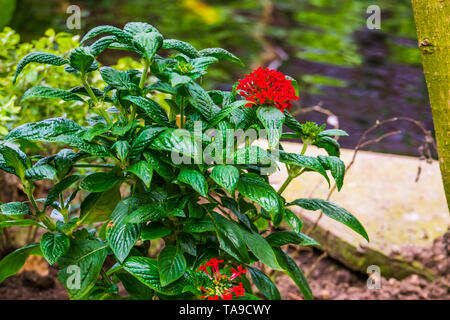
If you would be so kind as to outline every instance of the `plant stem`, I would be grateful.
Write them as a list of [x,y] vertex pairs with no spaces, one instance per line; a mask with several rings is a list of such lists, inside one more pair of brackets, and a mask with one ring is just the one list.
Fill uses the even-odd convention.
[[180,128],[184,128],[184,101],[185,103],[184,99],[186,98],[182,97],[181,98],[180,115]]
[[278,193],[280,196],[285,189],[286,189],[289,184],[293,179],[294,177],[289,175],[288,177],[280,188],[277,193]]
[[145,59],[144,62],[144,68],[142,76],[140,80],[140,84],[139,85],[140,89],[144,89],[145,83],[145,81],[148,75],[148,73],[150,66],[150,61],[147,59]]
[[103,269],[102,267],[101,272],[101,274],[104,281],[108,284],[112,284],[112,282],[108,275],[106,273]]
[[[297,173],[297,171],[293,172],[290,172],[289,168],[288,171],[289,175],[288,177],[278,191],[278,194],[281,195],[282,193],[287,187],[293,179],[301,175],[304,171],[305,170],[301,170],[301,171]],[[308,143],[303,143],[303,146],[301,151],[301,155],[304,155],[307,149],[308,145]]]
[[301,151],[301,155],[304,155],[307,149],[308,145],[307,143],[303,143],[303,146]]
[[79,164],[75,164],[74,167],[83,168],[112,168],[116,167],[115,165],[111,164],[93,164],[85,163],[81,163]]
[[86,90],[90,97],[96,105],[98,103],[98,99],[97,98],[93,92],[87,81],[87,77],[86,75],[82,75],[81,79],[84,87],[85,87]]

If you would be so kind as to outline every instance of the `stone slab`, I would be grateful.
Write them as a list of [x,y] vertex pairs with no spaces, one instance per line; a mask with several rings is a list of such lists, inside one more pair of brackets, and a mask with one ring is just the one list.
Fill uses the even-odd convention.
[[[421,274],[431,280],[434,276],[432,272],[423,267],[420,261],[412,261],[402,256],[402,246],[414,246],[424,248],[431,247],[434,240],[445,233],[450,227],[450,218],[440,173],[439,164],[435,161],[431,164],[421,163],[422,169],[419,181],[415,182],[420,159],[412,157],[360,151],[353,166],[345,176],[344,185],[340,192],[335,191],[329,200],[345,208],[358,218],[365,227],[370,239],[369,243],[355,232],[343,225],[325,216],[321,220],[311,235],[323,245],[331,256],[354,270],[365,273],[370,265],[380,265],[383,276],[401,279],[413,273]],[[326,182],[318,173],[308,172],[291,182],[283,194],[288,201],[310,197],[326,199],[328,193],[328,187]],[[315,221],[320,213],[297,209],[294,211],[301,216],[305,223],[304,231],[308,230]],[[277,190],[288,175],[284,165],[280,164],[280,171],[271,176],[271,183]],[[302,144],[290,143],[282,143],[286,152],[300,152]],[[351,161],[354,151],[343,149],[340,158],[347,164]],[[306,154],[315,156],[324,152],[314,147],[310,147]]]

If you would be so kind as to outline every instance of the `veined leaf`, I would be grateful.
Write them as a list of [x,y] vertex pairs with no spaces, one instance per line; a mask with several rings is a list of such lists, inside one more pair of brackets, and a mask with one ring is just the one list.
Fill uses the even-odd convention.
[[88,71],[91,67],[95,60],[95,58],[91,51],[89,47],[77,47],[70,53],[69,60],[70,66],[72,67],[83,74]]
[[134,140],[131,149],[130,155],[135,156],[139,154],[150,145],[150,143],[163,131],[167,129],[163,127],[148,127],[144,129],[143,129]]
[[312,144],[320,148],[324,148],[327,152],[329,156],[334,156],[339,157],[340,155],[340,144],[334,139],[330,137],[326,136],[322,136],[316,141]]
[[160,203],[153,203],[155,204],[150,204],[139,207],[129,215],[125,218],[127,223],[143,223],[152,220],[158,220],[167,216],[166,212],[165,212]]
[[248,176],[241,176],[237,185],[237,189],[242,195],[251,200],[257,203],[262,207],[271,215],[274,225],[277,226],[281,223],[283,216],[282,212],[280,212],[280,200],[275,190],[268,184],[258,179]]
[[132,173],[142,180],[142,181],[148,189],[149,188],[152,180],[153,172],[153,168],[151,164],[146,161],[142,160],[133,164],[130,168],[127,169],[127,171]]
[[123,99],[131,102],[135,104],[139,107],[152,119],[157,123],[169,127],[175,127],[169,120],[165,111],[158,103],[153,100],[144,97],[136,96],[127,96]]
[[47,179],[53,180],[56,176],[57,174],[57,170],[51,166],[47,164],[42,164],[44,165],[36,165],[31,168],[27,169],[25,173],[25,178],[29,180],[36,181],[40,180]]
[[116,70],[110,67],[100,67],[100,73],[102,78],[107,84],[116,89],[123,90],[128,90],[132,91],[138,89],[137,85],[132,82],[130,76],[127,72],[123,71]]
[[172,246],[167,246],[159,253],[157,262],[160,278],[161,284],[163,287],[177,280],[182,277],[186,269],[186,261],[184,257],[181,253],[176,247]]
[[[0,142],[0,160],[2,160],[0,163],[0,167],[7,172],[17,175],[23,181],[25,177],[25,173],[27,169],[26,162],[26,155],[15,145],[9,142]],[[5,139],[9,138],[7,136]]]
[[223,59],[238,63],[242,66],[244,65],[240,59],[238,58],[233,54],[222,48],[208,48],[199,51],[199,55],[202,56],[209,56],[214,57],[218,59]]
[[214,167],[211,173],[210,177],[220,186],[227,190],[231,195],[236,188],[239,178],[239,170],[235,167],[231,165],[219,165]]
[[303,227],[303,221],[294,213],[290,210],[286,209],[285,212],[284,216],[285,220],[294,231],[300,233]]
[[71,241],[69,251],[63,256],[59,258],[59,263],[60,271],[58,274],[58,278],[65,287],[71,299],[77,300],[85,298],[86,294],[93,288],[97,281],[100,272],[107,255],[107,245],[97,240],[83,240],[75,239]]
[[330,182],[326,172],[322,164],[318,159],[308,156],[291,153],[283,152],[285,151],[280,151],[280,161],[287,164],[294,165],[302,167],[315,171],[321,174],[327,181],[330,186]]
[[319,137],[328,136],[328,137],[341,136],[348,136],[348,133],[342,130],[338,129],[328,129],[323,131],[318,134]]
[[121,198],[120,189],[120,184],[116,184],[113,188],[103,192],[91,193],[85,198],[81,204],[80,209],[80,220],[87,224],[108,220],[109,220],[113,211]]
[[259,107],[257,111],[257,116],[264,126],[266,130],[267,134],[269,147],[277,147],[282,133],[283,125],[285,118],[284,113],[274,107]]
[[259,260],[266,265],[273,269],[277,270],[281,270],[281,268],[277,262],[275,255],[267,240],[257,233],[250,232],[242,228],[241,230],[244,236],[246,245]]
[[295,261],[282,250],[279,248],[273,248],[277,258],[277,260],[280,265],[292,279],[300,290],[303,296],[307,300],[312,300],[313,298],[312,292],[310,288],[307,280],[302,271],[298,266]]
[[157,263],[158,262],[153,259],[146,257],[129,257],[124,263],[124,269],[135,277],[144,284],[159,293],[166,295],[176,295],[181,294],[185,283],[182,279],[172,283],[164,288],[161,284]]
[[278,289],[271,279],[267,276],[261,271],[253,267],[248,266],[250,267],[247,267],[250,272],[253,281],[256,286],[259,290],[267,299],[272,300],[281,300],[281,296]]
[[119,262],[123,262],[127,257],[140,235],[141,228],[141,224],[128,224],[125,219],[134,211],[139,204],[133,201],[133,197],[128,197],[121,200],[117,205],[112,214],[111,219],[114,226],[107,231],[107,240],[109,245]]
[[28,219],[20,219],[20,220],[0,221],[0,230],[4,228],[7,228],[13,226],[19,226],[23,227],[27,226],[44,227],[43,225],[38,222],[34,220]]
[[119,41],[126,43],[131,43],[132,39],[132,36],[126,32],[118,28],[112,26],[102,25],[103,26],[98,26],[90,30],[83,38],[80,43],[82,43],[82,44],[88,40],[97,37],[98,35],[105,34],[111,34],[115,36],[119,39]]
[[208,125],[207,129],[215,127],[218,123],[224,119],[235,110],[247,104],[251,104],[252,102],[245,100],[238,100],[240,101],[235,101],[229,104],[224,107],[217,113],[213,117]]
[[214,212],[210,213],[213,216],[220,245],[221,249],[223,250],[239,261],[245,263],[249,263],[249,258],[245,240],[242,231],[235,223],[230,221],[221,215]]
[[90,46],[90,50],[93,56],[97,56],[100,54],[109,47],[112,43],[117,42],[117,38],[114,36],[107,36],[101,38],[95,42]]
[[11,203],[2,204],[0,207],[1,213],[6,216],[20,216],[28,214],[32,214],[29,208],[25,203],[21,202],[9,202]]
[[179,52],[184,54],[190,58],[196,58],[200,56],[198,52],[193,46],[186,42],[180,40],[172,39],[164,39],[162,46],[163,49],[173,49]]
[[195,170],[182,170],[179,174],[177,180],[187,184],[191,186],[194,190],[201,194],[204,197],[206,197],[208,192],[208,185],[205,178],[204,177],[201,173]]
[[304,234],[291,231],[279,231],[271,234],[266,237],[266,239],[271,246],[279,247],[288,244],[292,244],[304,246],[317,245],[321,245],[310,237]]
[[47,232],[42,236],[40,245],[42,253],[51,266],[58,261],[58,259],[68,251],[70,246],[70,241],[69,237],[64,234],[60,233],[55,233]]
[[42,98],[59,98],[65,101],[85,101],[81,97],[69,91],[48,87],[41,86],[37,86],[31,88],[26,91],[22,97],[22,101],[29,98],[33,98],[37,97]]
[[319,155],[317,158],[322,164],[324,168],[330,170],[331,174],[335,180],[338,191],[342,188],[346,167],[343,161],[337,157],[331,156],[323,156]]
[[290,203],[289,206],[296,205],[301,207],[307,210],[322,210],[324,214],[333,219],[342,223],[350,228],[362,236],[369,242],[369,238],[363,226],[353,215],[343,208],[333,203],[320,199],[316,199],[298,199]]
[[42,255],[40,248],[39,243],[35,243],[16,250],[4,257],[0,262],[0,284],[7,278],[13,275],[17,274],[24,264],[29,255]]
[[194,233],[200,233],[204,232],[215,231],[216,229],[213,221],[209,218],[203,218],[199,219],[188,219],[184,224],[184,230],[185,232]]
[[84,178],[81,182],[79,186],[81,189],[86,190],[90,192],[102,192],[108,190],[112,188],[120,181],[120,177],[119,177],[112,173],[97,172],[89,175]]
[[45,206],[50,206],[53,202],[57,200],[59,195],[65,190],[69,188],[80,179],[83,177],[79,175],[72,175],[65,178],[53,186],[53,187],[48,193],[47,198],[45,202]]
[[141,236],[142,240],[149,240],[158,239],[162,238],[171,234],[172,230],[161,223],[159,222],[151,222],[151,223],[145,226],[142,230]]
[[33,52],[28,54],[20,60],[17,66],[13,81],[13,84],[15,84],[18,76],[27,64],[34,62],[43,63],[52,65],[57,66],[61,66],[68,63],[67,59],[62,58],[50,53],[40,52]]
[[133,40],[135,44],[139,49],[142,54],[143,58],[148,60],[152,59],[157,51],[161,46],[163,42],[163,36],[158,32],[152,31],[154,32],[142,32],[138,33],[133,36]]
[[147,23],[141,22],[129,22],[124,26],[123,31],[127,32],[128,34],[135,35],[141,33],[158,32],[158,30],[153,26]]
[[201,156],[201,152],[188,131],[180,129],[168,128],[162,132],[155,138],[151,142],[149,146],[151,149],[162,150],[180,154],[189,157],[196,159],[199,156]]

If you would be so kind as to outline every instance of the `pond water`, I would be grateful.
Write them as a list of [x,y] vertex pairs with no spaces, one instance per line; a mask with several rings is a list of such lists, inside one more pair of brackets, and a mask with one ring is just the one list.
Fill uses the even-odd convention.
[[[72,1],[48,0],[44,1],[22,0],[16,2],[16,9],[9,24],[21,34],[24,41],[40,37],[46,29],[51,28],[61,31],[84,34],[89,28],[101,24],[110,24],[120,27],[128,21],[144,21],[153,24],[168,38],[177,38],[190,42],[199,49],[218,46],[226,48],[242,58],[246,65],[245,70],[227,62],[213,68],[204,83],[210,88],[230,88],[230,84],[258,65],[262,65],[277,68],[299,80],[301,85],[301,101],[295,108],[311,106],[321,102],[322,106],[338,116],[340,128],[349,132],[352,136],[339,139],[342,146],[351,148],[355,146],[362,133],[376,121],[396,116],[407,116],[421,121],[429,131],[434,128],[416,39],[412,10],[409,0],[380,0],[375,2],[381,8],[381,30],[368,30],[366,21],[369,16],[365,11],[375,1],[355,0],[283,0],[271,1],[238,0],[180,0],[164,1],[142,0],[94,0]],[[417,147],[422,139],[419,131],[407,123],[397,123],[386,130],[401,129],[402,134],[391,137],[371,146],[369,150],[403,154],[417,155]],[[82,30],[68,30],[65,23],[67,18],[66,9],[69,4],[79,5],[82,10]],[[324,123],[328,116],[318,113],[308,113],[296,116],[300,121],[311,120]],[[104,64],[113,63],[118,56],[109,52],[100,57]]]

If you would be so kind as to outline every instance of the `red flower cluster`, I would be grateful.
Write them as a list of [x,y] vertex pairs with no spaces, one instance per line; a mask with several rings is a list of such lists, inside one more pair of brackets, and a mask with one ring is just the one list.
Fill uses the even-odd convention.
[[[220,260],[213,258],[200,267],[197,271],[202,271],[206,273],[210,280],[212,280],[212,286],[207,288],[201,287],[199,288],[206,294],[200,298],[204,299],[213,300],[219,300],[219,297],[224,300],[231,300],[234,292],[235,297],[244,296],[245,291],[241,281],[238,286],[233,286],[232,281],[248,271],[244,269],[239,265],[237,269],[231,268],[232,275],[228,278],[226,274],[221,274],[219,268],[219,264],[224,262],[224,260]],[[213,275],[212,277],[208,271],[209,266],[212,271]]]
[[[238,85],[235,90],[241,90],[238,93],[246,99],[260,105],[267,104],[275,105],[283,113],[285,108],[291,109],[292,105],[291,101],[297,100],[300,98],[295,94],[295,90],[290,80],[286,79],[284,74],[275,70],[271,70],[267,68],[264,69],[260,67],[250,74],[245,75],[244,79],[238,80]],[[252,107],[251,102],[245,106]]]

